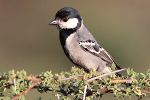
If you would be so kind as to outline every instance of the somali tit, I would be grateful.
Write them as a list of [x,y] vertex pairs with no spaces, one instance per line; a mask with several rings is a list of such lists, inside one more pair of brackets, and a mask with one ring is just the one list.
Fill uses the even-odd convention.
[[[84,69],[86,72],[95,68],[98,72],[104,73],[108,73],[111,72],[110,65],[111,67],[113,63],[116,67],[116,69],[121,69],[109,53],[102,47],[98,44],[96,40],[93,36],[84,25],[82,17],[80,15],[77,10],[71,7],[64,7],[57,12],[55,16],[55,19],[48,24],[53,25],[54,25],[58,28],[59,32],[59,36],[60,42],[65,53],[68,58],[77,66]],[[121,74],[119,73],[115,73],[118,74],[120,76]]]

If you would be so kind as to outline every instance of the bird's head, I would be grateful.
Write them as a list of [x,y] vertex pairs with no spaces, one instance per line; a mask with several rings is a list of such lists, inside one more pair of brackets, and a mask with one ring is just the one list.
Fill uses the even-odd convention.
[[59,30],[66,29],[76,29],[77,31],[78,27],[79,29],[82,23],[82,19],[80,15],[76,9],[69,7],[65,7],[61,9],[56,13],[55,18],[54,20],[49,23],[49,25],[56,25],[56,26]]

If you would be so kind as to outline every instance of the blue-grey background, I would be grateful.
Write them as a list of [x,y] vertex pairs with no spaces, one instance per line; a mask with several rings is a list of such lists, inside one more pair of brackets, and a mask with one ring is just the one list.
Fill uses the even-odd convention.
[[[0,0],[0,72],[6,72],[13,69],[17,71],[22,70],[22,69],[26,70],[28,75],[31,74],[35,75],[39,74],[43,72],[52,70],[54,74],[55,73],[59,73],[62,71],[69,71],[73,65],[64,54],[60,45],[58,35],[58,31],[55,27],[47,25],[54,17],[56,12],[61,8],[65,6],[70,6],[76,8],[84,19],[84,23],[89,30],[93,33],[99,44],[101,44],[113,57],[122,68],[126,68],[129,67],[134,69],[135,71],[145,73],[150,66],[150,52],[149,54],[150,48],[150,0],[99,0],[95,1],[79,0],[32,0]],[[46,100],[51,97],[50,93],[39,94],[34,90],[26,94],[27,100],[37,99],[38,96],[42,96],[44,100]],[[110,99],[115,100],[116,98],[109,94],[108,94],[103,97],[104,100]],[[126,98],[119,100],[125,100]]]

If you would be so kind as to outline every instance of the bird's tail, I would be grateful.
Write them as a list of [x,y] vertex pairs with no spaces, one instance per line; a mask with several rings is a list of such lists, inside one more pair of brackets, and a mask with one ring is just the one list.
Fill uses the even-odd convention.
[[[121,73],[119,72],[116,73],[116,74],[118,77],[122,77]],[[121,69],[121,68],[117,63],[116,65],[116,69]]]

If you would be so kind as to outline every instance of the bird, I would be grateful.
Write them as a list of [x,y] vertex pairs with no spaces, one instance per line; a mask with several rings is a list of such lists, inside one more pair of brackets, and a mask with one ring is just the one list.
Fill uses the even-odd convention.
[[[70,7],[62,7],[56,14],[54,20],[53,20],[48,24],[51,25],[55,25],[59,31],[59,39],[62,47],[66,55],[71,61],[73,63],[80,68],[83,68],[86,72],[90,72],[90,70],[96,69],[97,72],[100,72],[104,74],[111,72],[112,72],[111,68],[109,68],[113,65],[115,65],[115,69],[121,69],[121,68],[112,57],[102,46],[98,44],[96,40],[89,30],[87,29],[83,23],[83,20],[81,16],[78,11],[74,8]],[[120,73],[116,73],[116,75],[121,76],[121,74]]]

